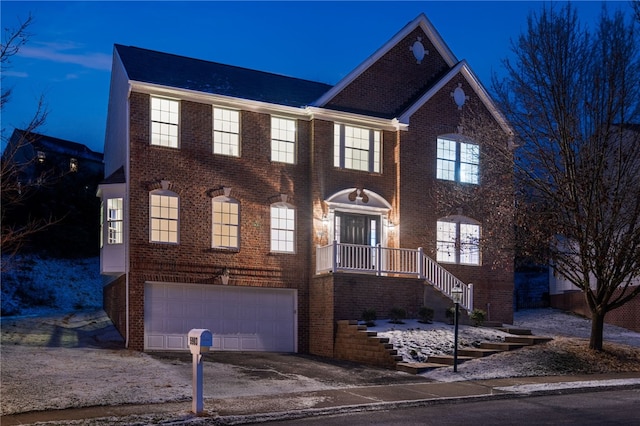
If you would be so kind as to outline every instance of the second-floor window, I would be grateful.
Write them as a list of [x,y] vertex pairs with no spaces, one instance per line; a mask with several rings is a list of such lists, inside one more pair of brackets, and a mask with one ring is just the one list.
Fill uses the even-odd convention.
[[121,244],[123,241],[123,198],[112,198],[107,200],[107,244]]
[[291,164],[295,163],[296,153],[296,121],[290,119],[275,117],[271,117],[271,160],[275,162],[289,163]]
[[240,239],[240,212],[239,203],[234,199],[224,196],[212,198],[212,210],[213,214],[212,221],[212,247],[216,248],[231,249],[239,249]]
[[155,97],[151,97],[151,144],[166,147],[178,148],[179,110],[179,101],[170,99]]
[[441,262],[472,265],[480,265],[480,225],[471,219],[465,220],[460,218],[456,219],[443,218],[437,222],[437,261]]
[[240,157],[240,111],[214,107],[213,110],[213,153],[217,154]]
[[179,217],[179,199],[176,193],[166,190],[155,190],[150,192],[150,241],[161,243],[178,243]]
[[436,167],[438,179],[454,181],[462,183],[479,184],[479,172],[480,152],[479,145],[466,142],[458,141],[453,138],[439,137],[437,140],[437,163]]
[[381,131],[335,123],[334,126],[334,167],[380,173],[381,169]]

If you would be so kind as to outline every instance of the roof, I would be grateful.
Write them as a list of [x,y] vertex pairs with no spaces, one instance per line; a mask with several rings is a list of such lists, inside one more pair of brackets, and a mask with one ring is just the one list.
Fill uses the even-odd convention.
[[103,181],[100,182],[100,185],[109,184],[116,184],[125,183],[126,181],[125,173],[124,171],[124,167],[120,167],[114,172],[110,175],[106,177]]
[[303,107],[309,105],[333,86],[327,84],[234,66],[129,46],[115,44],[115,49],[130,80],[239,98],[295,107]]
[[24,138],[31,143],[34,149],[46,152],[63,154],[78,158],[99,162],[103,162],[103,154],[89,149],[86,145],[62,139],[23,130],[15,129],[11,139],[20,138]]

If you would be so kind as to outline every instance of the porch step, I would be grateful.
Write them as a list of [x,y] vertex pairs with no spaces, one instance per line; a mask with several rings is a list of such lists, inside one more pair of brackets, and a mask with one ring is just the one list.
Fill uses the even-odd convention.
[[492,349],[500,351],[508,351],[521,348],[529,344],[518,343],[498,342],[480,342],[480,349]]
[[497,349],[477,348],[467,348],[463,349],[459,349],[457,354],[474,358],[480,358],[492,355],[503,351]]
[[412,374],[418,374],[432,370],[438,368],[442,368],[446,366],[445,364],[431,363],[428,362],[424,363],[416,363],[398,362],[396,366],[397,370]]
[[[453,355],[438,355],[436,356],[428,356],[427,360],[429,364],[430,363],[439,364],[447,366],[450,366],[454,364],[454,359]],[[468,356],[464,356],[458,355],[457,360],[459,364],[465,361],[471,360],[475,358]]]
[[518,336],[507,336],[504,341],[507,343],[519,343],[527,345],[533,345],[547,342],[553,340],[553,338],[544,336],[524,335]]
[[516,328],[506,326],[506,327],[502,326],[501,327],[497,327],[498,330],[511,334],[518,335],[532,335],[532,331],[528,329]]

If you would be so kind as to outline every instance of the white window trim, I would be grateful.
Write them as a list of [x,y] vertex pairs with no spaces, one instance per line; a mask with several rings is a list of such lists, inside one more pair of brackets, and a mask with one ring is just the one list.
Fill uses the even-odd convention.
[[[149,192],[149,240],[151,243],[162,244],[171,244],[175,245],[179,244],[180,238],[180,200],[179,195],[169,190],[157,189]],[[153,195],[158,196],[172,197],[176,198],[177,204],[176,211],[178,216],[174,219],[160,216],[156,217],[151,214],[152,208],[151,200]],[[158,219],[162,221],[166,221],[168,223],[175,222],[176,226],[176,241],[153,240],[153,219]]]
[[[437,137],[436,146],[436,179],[454,182],[463,184],[476,185],[480,185],[480,145],[465,137],[454,134],[450,134],[446,135],[441,135]],[[438,156],[437,151],[440,140],[444,140],[454,142],[456,147],[455,159],[453,160],[448,159]],[[477,147],[478,153],[477,162],[475,163],[462,162],[462,144],[470,145]],[[470,164],[475,166],[478,172],[477,175],[476,182],[461,181],[461,174],[462,164]],[[441,169],[438,165],[440,160],[446,161],[454,163],[454,178],[450,179],[438,176]]]
[[[241,239],[241,208],[240,204],[236,199],[226,196],[220,196],[212,198],[211,207],[211,247],[215,249],[236,251],[240,251]],[[214,205],[217,203],[226,203],[235,204],[237,207],[237,225],[221,222],[215,222],[214,217]],[[216,235],[216,226],[235,227],[236,231],[237,244],[235,246],[221,245],[215,245]]]
[[[124,199],[121,197],[114,197],[106,199],[105,208],[106,216],[105,214],[106,232],[106,245],[116,245],[123,244],[124,240]],[[120,204],[119,208],[110,209],[109,205],[111,200],[119,200]],[[111,210],[120,212],[120,217],[116,219],[111,219],[110,214],[109,214]],[[112,242],[111,233],[111,229],[114,229],[115,235],[119,237]],[[115,226],[111,227],[113,223]]]
[[[272,115],[271,118],[271,161],[286,164],[297,164],[298,139],[298,124],[296,119],[285,117]],[[274,125],[274,120],[280,120],[293,123],[294,130],[293,140],[282,139],[273,137]],[[293,161],[284,161],[274,158],[274,143],[280,143],[291,144],[293,147]],[[281,151],[277,151],[278,153],[283,152]]]
[[[382,131],[370,128],[340,123],[334,123],[334,166],[341,169],[359,171],[379,174],[382,173],[382,142],[383,135]],[[369,131],[368,166],[367,170],[345,167],[346,137],[345,129],[348,127]]]
[[[211,150],[214,155],[221,155],[238,158],[241,157],[242,149],[241,131],[242,129],[242,116],[241,111],[236,109],[217,106],[214,105],[212,108],[212,145]],[[233,112],[237,114],[238,117],[237,122],[238,127],[237,132],[233,132],[222,130],[216,130],[216,120],[215,118],[216,110]],[[216,140],[215,142],[217,132],[223,135],[237,135],[237,154],[221,152],[216,152]]]
[[[482,254],[480,242],[482,231],[482,226],[479,222],[467,217],[458,215],[439,218],[436,224],[436,258],[439,263],[455,264],[469,266],[482,266]],[[463,262],[462,259],[464,255],[463,250],[463,245],[466,243],[461,240],[461,225],[467,225],[476,226],[478,229],[478,240],[477,244],[467,244],[465,245],[477,246],[477,256],[478,262],[476,263]],[[447,260],[440,257],[439,247],[441,242],[445,244],[445,241],[438,238],[438,229],[441,223],[455,224],[455,241],[451,242],[454,244],[454,260]]]
[[[181,104],[179,99],[165,97],[152,95],[149,101],[149,144],[153,146],[177,149],[181,148],[180,147],[180,134],[181,112]],[[153,100],[164,100],[176,103],[178,108],[176,124],[168,121],[157,121],[152,119],[153,113]],[[154,143],[154,139],[153,124],[155,122],[168,125],[175,126],[176,130],[176,139],[175,146],[171,144],[167,145],[158,143]]]
[[[294,206],[288,203],[284,202],[279,202],[271,204],[270,209],[270,251],[273,253],[278,253],[295,254],[296,252],[297,239],[296,236],[297,218],[297,214],[296,210]],[[272,208],[284,209],[293,211],[294,216],[293,219],[293,229],[291,230],[278,227],[274,227],[272,212]],[[273,244],[274,240],[273,235],[274,230],[277,231],[291,231],[293,236],[291,241],[292,246],[292,250],[273,250]],[[279,239],[276,241],[284,241]],[[285,242],[289,242],[288,240],[284,240]]]

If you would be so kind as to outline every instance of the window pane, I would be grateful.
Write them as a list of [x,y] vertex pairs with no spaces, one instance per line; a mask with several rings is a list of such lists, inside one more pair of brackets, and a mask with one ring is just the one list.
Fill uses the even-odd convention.
[[179,107],[179,102],[175,100],[151,97],[151,144],[155,145],[178,148],[178,143]]
[[177,196],[153,194],[150,194],[150,217],[151,235],[150,237],[152,242],[157,242],[178,243],[178,229],[179,201]]
[[271,210],[271,251],[284,252],[295,252],[295,231],[295,210],[292,208],[285,205],[272,205]]
[[214,108],[213,139],[213,150],[214,154],[234,156],[239,156],[239,120],[240,116],[238,111],[219,108]]
[[271,118],[272,149],[271,157],[272,161],[291,163],[295,163],[295,155],[296,133],[295,128],[296,122],[293,120],[275,117]]
[[227,199],[218,200],[214,199],[212,203],[212,246],[220,248],[239,248],[239,204],[233,200]]

